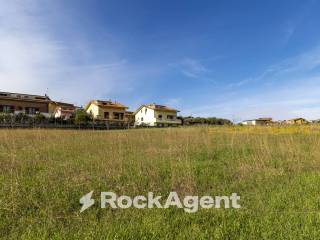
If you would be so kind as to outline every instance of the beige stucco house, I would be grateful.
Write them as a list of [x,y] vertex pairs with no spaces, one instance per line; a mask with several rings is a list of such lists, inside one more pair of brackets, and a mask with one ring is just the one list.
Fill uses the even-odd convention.
[[125,123],[126,121],[125,115],[126,113],[126,109],[129,109],[126,106],[116,102],[100,100],[92,100],[87,104],[85,108],[86,112],[92,115],[93,119],[100,121],[112,122],[117,123]]
[[171,126],[177,126],[181,125],[181,120],[177,118],[177,114],[179,111],[175,109],[166,106],[154,104],[150,104],[146,105],[143,105],[138,108],[134,113],[135,119],[135,125],[138,126],[166,127]]
[[306,119],[302,118],[293,118],[295,119],[286,120],[286,124],[293,125],[300,125],[307,124],[308,122]]

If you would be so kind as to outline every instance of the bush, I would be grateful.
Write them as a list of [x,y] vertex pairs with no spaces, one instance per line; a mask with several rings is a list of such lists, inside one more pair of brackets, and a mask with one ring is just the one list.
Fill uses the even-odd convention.
[[34,118],[34,122],[38,124],[46,122],[46,117],[42,114],[41,113],[37,113],[34,117],[33,120]]
[[197,118],[191,117],[187,117],[183,118],[183,117],[181,118],[183,125],[219,125],[233,125],[233,124],[230,120],[226,119],[219,118],[213,117],[206,118],[196,117]]
[[17,114],[13,116],[15,124],[16,123],[26,123],[30,121],[31,117],[30,117],[27,115],[23,113],[18,113],[20,114]]
[[77,110],[75,114],[74,123],[78,125],[86,125],[91,122],[92,122],[92,116],[89,114],[83,109],[78,109],[80,110]]

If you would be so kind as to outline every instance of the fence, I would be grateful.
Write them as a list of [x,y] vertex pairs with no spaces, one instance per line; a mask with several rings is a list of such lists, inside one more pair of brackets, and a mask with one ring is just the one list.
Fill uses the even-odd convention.
[[81,124],[56,123],[19,123],[14,122],[10,123],[0,123],[0,129],[20,129],[29,129],[33,128],[52,129],[81,129],[102,130],[108,130],[123,129],[127,129],[131,128],[131,125],[125,124],[120,125],[118,124],[99,124],[95,123]]

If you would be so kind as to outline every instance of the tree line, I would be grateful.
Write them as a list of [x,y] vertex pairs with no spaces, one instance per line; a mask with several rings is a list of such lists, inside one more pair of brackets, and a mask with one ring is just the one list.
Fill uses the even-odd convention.
[[[83,109],[79,109],[68,119],[56,118],[52,116],[48,118],[43,115],[44,114],[38,113],[32,116],[22,113],[16,114],[4,113],[0,113],[0,125],[15,125],[19,124],[30,125],[53,124],[62,125],[73,125],[82,126],[103,125],[107,124],[100,121],[95,121],[92,115],[88,113]],[[233,125],[232,121],[227,119],[212,117],[205,118],[201,117],[183,117],[181,116],[177,118],[181,120],[183,126],[204,125]],[[134,119],[129,123],[125,123],[129,126],[134,126]]]
[[189,125],[233,125],[233,122],[227,119],[212,117],[205,118],[201,117],[194,117],[188,116],[190,117],[180,117],[181,121],[182,121],[182,125],[188,126]]

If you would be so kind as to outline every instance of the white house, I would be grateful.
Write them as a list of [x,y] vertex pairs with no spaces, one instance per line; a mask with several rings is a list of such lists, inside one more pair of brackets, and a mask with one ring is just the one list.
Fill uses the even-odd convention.
[[242,122],[241,121],[241,125],[253,126],[260,125],[269,125],[273,124],[272,118],[259,118],[257,119],[250,120],[246,120]]
[[166,106],[154,104],[149,104],[147,105],[143,105],[138,108],[134,113],[135,119],[135,125],[138,126],[166,127],[171,126],[176,126],[181,125],[181,120],[177,118],[177,114],[179,111],[175,109]]

